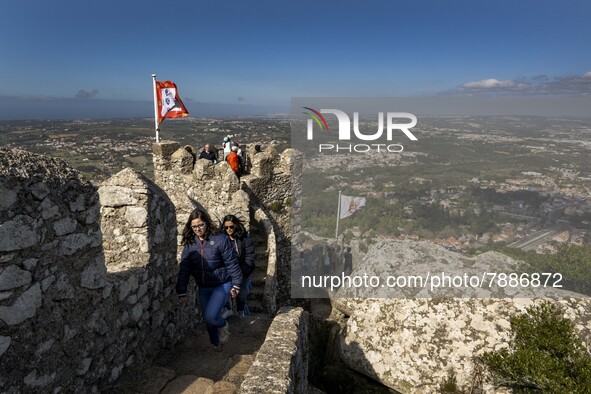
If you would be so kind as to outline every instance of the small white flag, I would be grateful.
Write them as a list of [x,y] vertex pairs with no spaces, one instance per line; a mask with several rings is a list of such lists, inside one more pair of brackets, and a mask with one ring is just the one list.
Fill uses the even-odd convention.
[[339,216],[341,220],[342,219],[346,218],[352,215],[361,208],[365,206],[366,202],[365,197],[356,197],[341,195],[340,208]]

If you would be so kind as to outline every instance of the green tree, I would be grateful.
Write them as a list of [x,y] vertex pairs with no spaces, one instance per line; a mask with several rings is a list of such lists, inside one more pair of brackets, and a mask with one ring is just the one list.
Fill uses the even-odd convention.
[[497,385],[508,387],[519,393],[532,392],[555,393],[591,393],[591,356],[574,332],[573,322],[563,317],[564,311],[557,305],[547,301],[543,303],[527,308],[526,313],[515,316],[511,320],[512,338],[509,343],[509,347],[495,352],[488,352],[483,355],[483,360],[490,370]]

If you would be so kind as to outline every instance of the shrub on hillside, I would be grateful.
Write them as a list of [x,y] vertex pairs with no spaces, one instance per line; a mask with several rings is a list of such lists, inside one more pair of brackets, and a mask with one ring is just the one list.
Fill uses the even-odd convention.
[[555,304],[548,302],[528,308],[525,314],[517,315],[511,319],[511,325],[513,337],[509,343],[509,347],[498,351],[485,353],[482,359],[492,373],[495,384],[511,388],[518,393],[532,392],[557,393],[591,393],[591,355],[574,332],[573,323],[568,319],[564,317],[562,309]]

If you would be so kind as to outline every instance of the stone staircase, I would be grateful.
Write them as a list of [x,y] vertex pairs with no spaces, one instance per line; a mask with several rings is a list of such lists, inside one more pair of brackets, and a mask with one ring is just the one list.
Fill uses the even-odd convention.
[[264,341],[268,329],[272,321],[270,317],[256,313],[243,319],[245,328],[243,333],[239,332],[239,318],[231,315],[227,320],[230,325],[230,341],[223,346],[222,352],[216,352],[212,350],[204,325],[187,336],[171,350],[164,351],[151,363],[146,363],[135,366],[123,372],[120,378],[103,393],[132,394],[219,394],[227,394],[238,393],[245,376],[254,361],[257,352]]
[[236,316],[230,316],[227,320],[230,325],[230,339],[221,352],[214,352],[211,348],[207,332],[203,323],[199,324],[197,329],[190,333],[171,350],[165,350],[152,362],[134,366],[124,372],[104,393],[134,394],[175,394],[179,393],[210,394],[218,393],[225,394],[238,393],[243,380],[254,360],[257,352],[265,339],[267,331],[272,321],[267,312],[263,302],[268,263],[267,238],[264,228],[251,219],[251,236],[255,244],[256,268],[252,276],[252,288],[247,302],[251,315],[243,319],[244,332],[240,332],[240,319]]
[[252,313],[266,313],[263,302],[268,263],[267,240],[266,234],[261,227],[257,226],[256,222],[251,222],[251,236],[255,245],[255,256],[256,266],[255,270],[251,276],[251,281],[252,287],[248,299],[247,305]]

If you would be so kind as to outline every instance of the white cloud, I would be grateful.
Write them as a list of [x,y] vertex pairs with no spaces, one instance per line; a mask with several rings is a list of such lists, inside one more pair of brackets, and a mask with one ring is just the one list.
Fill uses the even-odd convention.
[[455,89],[455,93],[466,94],[482,94],[486,95],[491,94],[495,95],[500,94],[553,95],[591,95],[591,70],[581,75],[558,77],[550,77],[546,75],[538,75],[531,77],[525,77],[515,80],[500,80],[493,78],[477,81],[467,82],[459,86]]
[[521,83],[517,83],[513,81],[508,80],[500,81],[496,79],[492,78],[491,79],[487,79],[475,82],[468,82],[463,84],[462,87],[472,89],[493,89],[497,88],[510,89],[522,89],[527,87],[529,85]]

